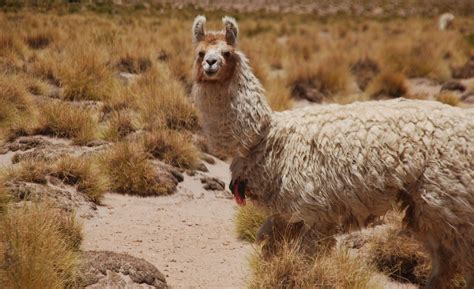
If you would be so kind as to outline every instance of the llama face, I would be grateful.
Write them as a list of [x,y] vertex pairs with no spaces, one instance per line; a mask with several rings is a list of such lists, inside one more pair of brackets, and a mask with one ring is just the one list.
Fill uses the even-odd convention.
[[195,45],[195,60],[194,64],[195,70],[195,80],[200,82],[224,81],[231,78],[235,69],[238,58],[235,52],[235,46],[237,34],[237,25],[234,19],[225,16],[223,20],[225,27],[225,31],[215,32],[205,32],[204,28],[205,20],[204,16],[197,16],[193,25],[193,41]]

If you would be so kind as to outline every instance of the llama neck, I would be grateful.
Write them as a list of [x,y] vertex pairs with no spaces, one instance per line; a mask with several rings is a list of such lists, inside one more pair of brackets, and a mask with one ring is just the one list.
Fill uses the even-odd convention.
[[195,82],[193,86],[193,94],[203,117],[203,128],[212,149],[215,153],[232,157],[247,155],[249,151],[265,137],[267,129],[271,119],[271,110],[266,100],[263,89],[259,81],[253,74],[246,58],[242,53],[237,53],[239,60],[233,78],[226,83],[212,82]]

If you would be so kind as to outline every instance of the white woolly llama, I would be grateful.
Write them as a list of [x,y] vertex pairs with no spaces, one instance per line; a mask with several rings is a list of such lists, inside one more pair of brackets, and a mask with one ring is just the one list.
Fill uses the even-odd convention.
[[203,116],[203,127],[213,151],[233,157],[231,169],[234,182],[239,187],[246,185],[246,191],[236,190],[236,198],[241,201],[245,193],[253,200],[292,222],[303,221],[306,227],[324,234],[332,234],[342,223],[346,229],[364,227],[375,217],[383,215],[397,202],[406,209],[405,224],[415,237],[425,245],[432,257],[432,272],[426,288],[444,289],[455,272],[464,273],[472,289],[474,265],[474,118],[465,111],[435,102],[400,99],[396,100],[355,103],[347,105],[323,105],[283,112],[272,112],[268,105],[261,85],[250,69],[247,58],[236,47],[238,28],[235,19],[223,17],[225,29],[220,32],[205,32],[205,17],[197,16],[192,28],[195,53],[193,94]]
[[442,31],[446,30],[451,27],[455,17],[452,13],[444,13],[439,17],[438,24],[439,30]]

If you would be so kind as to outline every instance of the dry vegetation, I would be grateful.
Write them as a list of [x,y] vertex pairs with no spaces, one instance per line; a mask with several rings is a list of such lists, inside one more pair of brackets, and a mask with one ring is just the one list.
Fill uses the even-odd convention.
[[[8,142],[19,136],[40,134],[71,139],[75,145],[84,146],[101,140],[110,143],[102,154],[90,156],[24,160],[3,175],[0,184],[0,231],[6,233],[0,235],[0,287],[33,288],[61,288],[75,285],[77,250],[81,240],[79,227],[72,216],[59,216],[57,211],[41,204],[16,207],[7,204],[11,199],[8,188],[3,186],[6,180],[45,183],[48,176],[54,177],[86,194],[96,203],[106,191],[146,196],[173,194],[173,187],[163,181],[154,164],[159,161],[183,170],[194,170],[199,164],[200,152],[192,142],[193,135],[199,132],[199,117],[189,97],[191,79],[192,47],[189,30],[193,17],[202,12],[193,9],[171,10],[143,6],[121,7],[106,4],[82,6],[94,11],[81,12],[81,4],[60,5],[47,13],[40,13],[36,10],[0,13],[0,142]],[[252,68],[266,88],[270,105],[277,111],[291,109],[296,99],[303,98],[322,103],[401,97],[422,98],[411,94],[407,83],[409,78],[422,77],[441,83],[451,78],[454,68],[463,66],[474,53],[474,19],[467,17],[458,17],[452,30],[439,32],[434,18],[388,18],[383,21],[368,18],[314,17],[310,15],[285,14],[285,21],[275,21],[274,14],[244,13],[237,15],[241,31],[240,46],[250,59]],[[392,242],[376,240],[371,254],[376,260],[361,262],[344,249],[339,247],[314,258],[303,256],[297,243],[287,242],[274,258],[265,260],[256,255],[252,262],[254,276],[249,285],[253,288],[319,287],[324,288],[380,288],[370,279],[377,267],[384,271],[397,272],[392,266],[384,267],[378,262],[396,250],[411,260],[420,256],[408,253],[413,247],[401,247]],[[251,205],[239,210],[236,216],[237,234],[241,239],[252,241],[264,215]],[[441,92],[434,99],[453,105],[459,105],[460,97],[451,92]],[[210,29],[220,27],[219,19],[223,13],[208,13]],[[14,1],[8,1],[7,9],[17,10],[20,6]]]
[[254,273],[252,280],[250,281],[249,288],[333,288],[370,289],[381,288],[381,284],[372,279],[375,269],[372,265],[366,263],[355,256],[351,256],[348,250],[343,248],[337,248],[320,254],[313,258],[309,258],[303,255],[300,251],[300,244],[296,243],[288,242],[283,244],[277,255],[268,260],[263,259],[257,256],[253,257],[251,265]]
[[46,184],[48,176],[56,177],[65,184],[73,186],[77,186],[77,189],[85,194],[94,202],[99,203],[103,195],[109,188],[108,180],[101,171],[97,160],[91,157],[78,157],[64,156],[55,160],[51,160],[38,158],[28,158],[22,161],[7,171],[1,179],[3,183],[10,182],[17,182],[19,181]]
[[250,202],[246,206],[238,207],[235,217],[235,228],[237,236],[242,240],[250,242],[254,242],[256,238],[256,233],[258,229],[264,222],[267,216],[267,214],[257,207]]
[[[249,288],[357,288],[381,288],[381,283],[374,278],[377,268],[373,262],[360,258],[349,251],[349,249],[341,246],[333,247],[326,247],[326,243],[322,242],[315,255],[308,255],[305,250],[301,239],[293,239],[285,234],[280,242],[277,251],[269,255],[260,253],[260,249],[258,245],[256,251],[249,261],[253,272],[252,277],[248,284]],[[243,240],[254,242],[256,232],[267,216],[257,207],[251,204],[238,209],[236,216],[236,231],[239,237]]]
[[0,229],[2,233],[0,237],[0,279],[3,288],[62,288],[73,287],[78,275],[77,268],[79,261],[78,246],[81,240],[80,229],[76,223],[55,210],[45,205],[33,204],[17,208],[11,208],[0,218]]
[[142,145],[138,143],[122,142],[117,144],[104,155],[102,162],[104,167],[108,174],[111,184],[111,188],[117,192],[127,194],[134,194],[143,196],[158,195],[164,195],[172,193],[173,188],[160,183],[156,170],[149,159],[149,156]]

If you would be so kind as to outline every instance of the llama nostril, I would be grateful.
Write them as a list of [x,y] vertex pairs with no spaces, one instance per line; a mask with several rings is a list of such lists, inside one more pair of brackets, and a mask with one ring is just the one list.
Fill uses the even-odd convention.
[[210,66],[211,64],[211,66],[217,62],[217,60],[215,59],[207,59],[206,61]]

